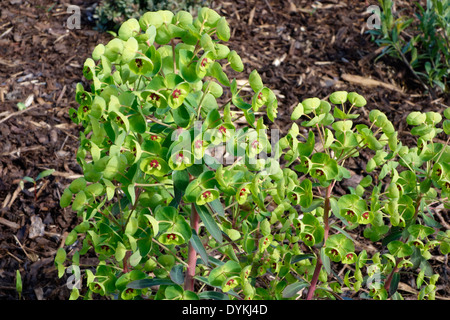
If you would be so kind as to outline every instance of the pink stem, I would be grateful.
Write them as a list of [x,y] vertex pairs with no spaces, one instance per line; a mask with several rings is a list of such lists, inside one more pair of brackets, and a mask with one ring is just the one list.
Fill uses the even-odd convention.
[[[194,291],[194,280],[197,257],[197,253],[191,243],[189,243],[188,252],[188,264],[185,281],[184,288],[185,290]],[[190,227],[198,233],[199,225],[199,216],[194,204],[192,204],[191,211]]]

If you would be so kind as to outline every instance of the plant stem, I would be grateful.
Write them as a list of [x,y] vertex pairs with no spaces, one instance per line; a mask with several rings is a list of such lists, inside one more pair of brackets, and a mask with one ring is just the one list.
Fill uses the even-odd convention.
[[397,258],[396,261],[395,265],[388,277],[386,281],[384,286],[385,290],[389,293],[390,286],[393,278],[393,275],[399,270],[398,265],[403,259],[404,258]]
[[[188,264],[184,286],[184,290],[194,291],[194,282],[195,270],[196,266],[197,254],[190,241],[188,249]],[[191,214],[190,225],[192,229],[196,232],[198,232],[199,226],[199,216],[194,204],[192,204],[191,209]]]
[[139,198],[143,190],[142,188],[138,188],[135,199],[135,203],[133,204],[129,214],[125,223],[123,226],[123,232],[125,232],[126,228],[131,217],[136,209],[137,206],[139,202]]
[[[324,244],[328,237],[330,227],[329,224],[329,213],[331,208],[330,201],[331,193],[336,181],[335,180],[327,187],[326,192],[324,206],[324,217],[323,215],[324,223]],[[319,275],[323,264],[319,254],[317,260],[317,261],[307,296],[307,300],[311,300],[314,294],[317,284]]]
[[200,118],[202,105],[207,93],[208,93],[211,83],[211,81],[209,81],[207,86],[205,90],[205,93],[204,91],[201,99],[199,103],[198,109],[197,120],[201,119]]
[[320,256],[318,256],[316,265],[311,282],[310,288],[309,288],[306,300],[312,300],[313,295],[314,295],[320,272],[322,265],[322,261],[320,258]]
[[324,226],[325,224],[324,231],[324,241],[326,241],[328,237],[330,227],[329,224],[329,212],[331,208],[330,203],[331,192],[335,184],[335,181],[334,181],[327,187],[326,192],[324,204]]

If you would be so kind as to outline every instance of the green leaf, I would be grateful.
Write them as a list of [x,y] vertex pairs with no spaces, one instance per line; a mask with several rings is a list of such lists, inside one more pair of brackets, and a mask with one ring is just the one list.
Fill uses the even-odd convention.
[[303,105],[302,103],[298,103],[298,104],[294,109],[291,115],[291,120],[295,121],[296,120],[300,118],[303,114],[304,110]]
[[218,225],[206,207],[202,205],[199,205],[195,204],[195,208],[206,228],[210,234],[214,237],[217,242],[222,243],[223,239],[222,233]]
[[47,169],[49,170],[45,170],[39,173],[35,180],[36,181],[37,181],[52,174],[56,170],[54,169]]
[[67,189],[65,189],[60,199],[60,204],[61,208],[64,208],[69,206],[72,200],[72,196],[73,194],[68,187]]
[[22,293],[22,280],[21,275],[19,270],[16,270],[16,291],[18,292],[19,296],[19,301]]
[[131,37],[135,35],[140,32],[140,28],[139,21],[133,18],[131,18],[123,23],[119,29],[118,33],[118,37],[122,40],[126,41]]
[[191,14],[189,12],[185,11],[180,11],[175,15],[173,23],[176,24],[177,24],[184,28],[193,23],[193,18]]
[[137,41],[134,37],[130,37],[124,44],[123,50],[122,53],[122,62],[124,63],[128,63],[135,57],[138,50],[138,43]]
[[175,285],[175,284],[172,280],[166,279],[153,278],[151,279],[146,279],[136,280],[131,282],[127,284],[126,288],[139,289],[143,289],[159,285]]
[[228,62],[229,62],[232,69],[238,72],[242,72],[244,68],[243,62],[242,61],[240,57],[235,50],[232,50],[228,55],[227,60],[228,58]]
[[54,261],[58,264],[63,264],[65,262],[66,258],[66,250],[65,252],[64,248],[59,248],[57,251]]
[[300,261],[308,259],[313,259],[315,257],[314,254],[299,254],[301,255],[296,255],[291,257],[290,263],[293,264]]
[[285,288],[282,292],[282,297],[285,298],[289,298],[293,297],[302,289],[309,286],[310,285],[308,282],[304,281],[300,281],[288,285]]
[[330,102],[331,102],[336,105],[344,104],[347,100],[348,94],[346,91],[335,91],[337,92],[333,92],[329,97]]
[[225,212],[222,204],[220,201],[220,199],[216,199],[216,200],[209,202],[209,205],[213,211],[219,215],[219,216],[224,217],[225,217]]
[[261,77],[256,69],[252,71],[249,76],[249,83],[252,89],[255,93],[259,91],[264,87]]
[[205,248],[204,248],[203,244],[198,236],[196,231],[193,228],[192,230],[192,235],[190,241],[194,249],[200,256],[205,265],[208,265],[208,255]]
[[153,235],[156,236],[158,234],[159,230],[159,225],[158,221],[152,216],[147,214],[145,215],[144,215],[150,223],[152,227],[153,231]]
[[94,49],[92,53],[92,58],[96,61],[100,60],[101,56],[103,55],[105,51],[105,47],[104,45],[100,43]]
[[444,120],[443,125],[443,129],[445,133],[445,134],[450,135],[450,120]]
[[443,112],[445,118],[450,120],[450,107],[449,107],[445,109],[444,112],[444,114]]
[[230,83],[228,77],[223,70],[221,65],[217,62],[214,62],[209,70],[210,74],[216,79],[223,85],[229,87],[230,87]]
[[416,238],[421,239],[422,239],[431,235],[435,232],[433,228],[416,224],[414,225],[412,225],[407,229],[410,234]]
[[319,98],[313,97],[315,98],[309,98],[302,101],[302,103],[304,110],[304,114],[308,114],[319,107],[321,103],[321,101]]
[[111,62],[116,62],[120,56],[123,50],[123,42],[122,40],[118,38],[114,38],[105,46],[105,50],[104,54],[107,59]]
[[146,12],[140,17],[139,22],[141,28],[145,31],[147,30],[149,26],[154,26],[155,28],[159,28],[163,23],[163,19],[162,15],[159,14],[159,12]]
[[179,285],[183,285],[184,283],[184,277],[185,279],[183,272],[183,266],[182,264],[178,264],[174,266],[173,266],[171,270],[170,271],[170,277],[172,281]]
[[362,107],[366,105],[367,103],[366,99],[362,96],[355,92],[350,92],[347,97],[349,102],[353,105],[357,107]]
[[70,191],[75,194],[79,192],[85,188],[86,186],[86,179],[83,177],[79,177],[71,182],[68,188],[69,188]]
[[387,246],[390,253],[395,256],[402,258],[411,255],[413,252],[413,248],[407,244],[404,243],[398,240],[394,240],[394,241],[389,242]]
[[227,294],[221,292],[213,291],[204,291],[198,294],[199,299],[204,300],[229,300],[229,298]]
[[230,38],[230,28],[227,21],[226,21],[225,17],[221,17],[218,22],[216,28],[216,33],[218,38],[223,41],[228,41]]
[[413,125],[415,126],[420,125],[424,123],[426,119],[426,114],[419,112],[416,111],[409,113],[406,119],[406,120],[409,125]]
[[72,210],[77,211],[81,210],[86,202],[87,198],[85,193],[82,191],[80,191],[76,196],[72,204]]
[[205,52],[210,52],[215,55],[216,53],[214,43],[211,37],[208,33],[204,33],[201,38],[200,40],[200,44],[202,48],[203,48]]

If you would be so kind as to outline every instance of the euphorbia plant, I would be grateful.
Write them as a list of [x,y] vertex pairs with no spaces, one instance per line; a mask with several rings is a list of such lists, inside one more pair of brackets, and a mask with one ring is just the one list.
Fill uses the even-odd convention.
[[[148,297],[157,298],[196,298],[209,296],[209,290],[194,291],[194,277],[224,262],[209,256],[207,249],[216,246],[228,253],[240,235],[240,229],[224,223],[226,209],[240,215],[236,208],[250,197],[250,188],[245,185],[258,171],[265,170],[265,165],[256,165],[254,159],[269,146],[262,119],[256,120],[254,111],[265,106],[269,119],[274,120],[277,112],[277,101],[274,93],[263,85],[257,71],[253,72],[249,82],[256,98],[240,96],[241,88],[227,76],[226,67],[238,72],[243,71],[243,64],[238,54],[222,44],[230,38],[230,29],[225,19],[209,8],[203,8],[195,19],[187,12],[181,11],[175,15],[169,11],[147,12],[139,20],[130,19],[121,26],[116,37],[105,45],[99,44],[84,64],[83,72],[86,79],[92,82],[89,90],[78,84],[75,97],[81,107],[69,110],[73,121],[83,126],[77,158],[83,170],[84,176],[73,181],[61,196],[61,207],[70,206],[82,218],[82,222],[69,234],[66,244],[71,245],[80,238],[83,242],[82,248],[73,257],[73,264],[79,264],[79,257],[93,249],[100,261],[94,273],[86,269],[88,290],[85,297],[90,297],[94,293],[126,299]],[[226,150],[233,158],[229,166],[219,157],[214,158],[210,154],[226,144]],[[61,277],[65,269],[66,252],[61,248],[55,260]],[[237,262],[231,261],[230,277],[242,270]],[[228,289],[240,283],[237,279],[218,283]],[[248,126],[236,128],[234,120],[244,116]],[[154,296],[148,288],[153,284],[162,284],[161,288]],[[75,288],[71,297],[78,298],[79,291]],[[229,88],[229,97],[224,97],[224,88]]]
[[[405,146],[398,140],[398,134],[393,125],[381,111],[375,109],[370,111],[367,124],[353,122],[359,115],[350,113],[356,108],[363,107],[368,103],[362,96],[354,92],[337,91],[331,94],[328,101],[310,98],[299,103],[292,115],[292,120],[304,119],[302,126],[312,128],[307,137],[301,134],[297,124],[293,124],[287,136],[282,139],[281,145],[287,148],[284,157],[301,176],[298,182],[287,188],[287,193],[295,195],[294,199],[303,199],[304,205],[300,203],[304,218],[291,220],[291,225],[300,224],[295,234],[314,254],[305,259],[304,265],[314,267],[301,269],[298,274],[309,283],[307,299],[312,299],[315,293],[321,296],[335,296],[342,291],[343,286],[357,292],[364,286],[369,291],[363,293],[360,297],[380,299],[402,299],[401,294],[397,290],[402,270],[408,269],[417,270],[417,280],[418,298],[434,299],[438,277],[428,262],[434,246],[439,246],[438,254],[446,255],[449,251],[450,232],[436,220],[434,214],[435,208],[449,209],[450,138],[445,141],[435,139],[440,134],[450,135],[450,108],[444,111],[445,121],[438,112],[411,112],[406,121],[412,127],[411,134],[417,137],[417,147]],[[361,152],[368,158],[360,183],[348,189],[348,194],[333,194],[335,185],[352,175],[344,166],[355,157],[359,163]],[[370,254],[365,250],[356,251],[355,232],[361,231],[365,238],[373,242],[382,241],[382,247]],[[331,262],[352,265],[355,271],[348,269],[343,280],[334,273]],[[287,291],[290,296],[293,290],[300,287],[298,283],[293,283]],[[277,217],[285,226],[287,217]],[[424,276],[427,280],[424,286]]]
[[[117,36],[106,45],[99,44],[84,65],[84,75],[92,83],[89,91],[78,85],[76,96],[80,108],[70,111],[72,119],[83,126],[77,158],[85,175],[72,182],[62,195],[61,206],[70,206],[83,220],[68,236],[66,244],[72,245],[80,238],[83,247],[72,256],[72,264],[79,265],[80,256],[91,250],[100,260],[94,271],[86,269],[87,299],[97,294],[121,299],[297,299],[303,293],[308,300],[317,297],[340,298],[344,287],[366,298],[402,298],[397,289],[401,269],[417,270],[417,285],[420,290],[419,298],[433,298],[438,280],[427,261],[435,244],[443,255],[449,252],[449,234],[433,217],[433,208],[441,204],[447,209],[450,190],[450,149],[447,143],[435,141],[437,135],[449,134],[449,122],[436,112],[411,113],[407,120],[418,140],[417,148],[402,146],[391,122],[379,110],[372,110],[366,122],[357,123],[358,114],[351,113],[367,104],[360,94],[341,91],[331,94],[328,101],[312,98],[304,99],[292,112],[292,121],[302,119],[301,126],[307,129],[306,135],[295,121],[285,136],[277,140],[277,131],[268,132],[263,118],[256,119],[256,111],[264,110],[271,121],[276,117],[277,100],[272,90],[264,86],[257,71],[250,73],[248,84],[254,92],[244,97],[235,80],[229,81],[226,68],[243,72],[243,64],[237,53],[223,44],[230,36],[227,21],[211,9],[203,8],[195,19],[187,12],[172,13],[164,11],[146,13],[138,20],[130,19],[121,26]],[[363,153],[368,159],[361,181],[343,194],[336,194],[335,186],[351,176],[347,165]],[[359,231],[371,242],[383,241],[378,253],[362,250],[352,234]],[[60,249],[55,260],[61,277],[66,267],[66,251]],[[351,266],[342,279],[334,270],[342,264]],[[235,119],[246,118],[246,125],[237,127]],[[74,288],[71,298],[77,298],[80,292]]]

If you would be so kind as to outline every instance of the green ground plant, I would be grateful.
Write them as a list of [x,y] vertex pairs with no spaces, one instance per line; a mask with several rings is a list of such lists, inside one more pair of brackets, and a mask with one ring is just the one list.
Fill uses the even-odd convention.
[[[295,107],[287,134],[280,138],[277,130],[268,130],[261,113],[273,122],[276,117],[278,102],[273,91],[264,85],[257,71],[251,71],[247,84],[241,87],[227,75],[227,67],[241,73],[245,69],[239,54],[224,44],[230,38],[230,28],[226,20],[211,9],[202,8],[195,19],[187,12],[158,11],[145,13],[140,19],[127,20],[108,44],[99,44],[84,64],[83,74],[91,84],[87,90],[80,84],[75,92],[79,108],[70,110],[71,119],[83,127],[77,159],[85,175],[71,183],[61,196],[61,207],[70,207],[80,218],[80,223],[66,238],[66,247],[58,250],[55,261],[60,278],[71,265],[83,270],[83,287],[72,288],[71,299],[95,299],[98,295],[116,299],[298,299],[303,293],[306,299],[342,299],[344,291],[356,292],[361,299],[403,299],[397,288],[403,271],[416,274],[419,299],[434,299],[438,278],[428,261],[433,254],[449,254],[450,234],[435,218],[436,209],[449,208],[450,178],[450,147],[436,138],[450,133],[450,108],[442,114],[435,112],[414,112],[408,115],[407,122],[418,142],[417,147],[403,146],[392,124],[382,112],[371,109],[367,125],[354,122],[360,115],[351,112],[367,106],[365,98],[354,92],[336,91],[326,100],[307,98]],[[335,194],[334,186],[352,175],[345,165],[355,159],[360,160],[361,153],[370,156],[362,180],[346,194]],[[361,248],[354,235],[358,231],[380,249],[371,253]],[[88,252],[98,257],[98,264],[87,269],[79,260]],[[335,271],[345,266],[348,270],[343,277]],[[247,124],[237,126],[237,118],[244,118]],[[75,249],[77,241],[81,241],[81,249]],[[249,85],[253,93],[243,89]]]
[[450,0],[426,0],[426,8],[417,3],[416,18],[405,15],[395,15],[392,8],[393,4],[392,0],[379,0],[381,7],[381,28],[369,31],[374,37],[375,42],[384,49],[379,58],[386,54],[391,56],[403,62],[418,80],[424,90],[433,92],[438,88],[444,92],[449,92],[448,81],[450,70],[450,44],[449,40],[450,36]]

